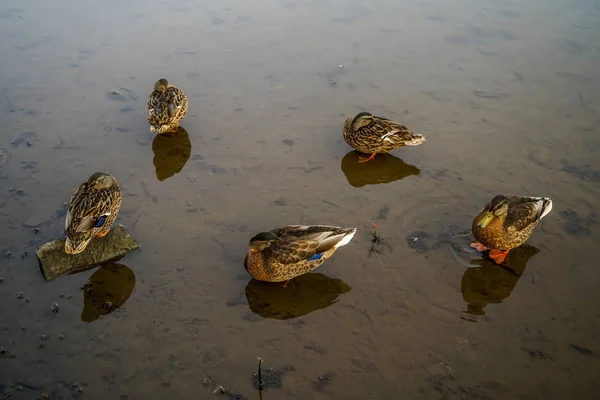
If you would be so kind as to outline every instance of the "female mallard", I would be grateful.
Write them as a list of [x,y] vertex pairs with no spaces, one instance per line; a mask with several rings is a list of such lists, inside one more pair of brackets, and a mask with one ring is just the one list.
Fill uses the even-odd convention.
[[248,251],[244,263],[246,269],[254,279],[270,282],[279,282],[286,281],[284,288],[290,280],[298,276],[314,270],[335,253],[336,249],[349,243],[356,232],[356,228],[341,228],[332,226],[316,225],[311,226],[291,225],[258,234],[251,238]]
[[371,154],[368,158],[361,157],[359,162],[367,162],[374,158],[377,153],[387,153],[395,149],[405,146],[415,146],[420,144],[425,141],[425,137],[412,131],[406,127],[398,123],[382,117],[375,116],[368,112],[361,112],[353,118],[349,118],[344,122],[343,135],[346,143],[360,152],[366,154]]
[[188,101],[186,95],[180,88],[170,85],[166,79],[159,79],[155,84],[153,90],[148,99],[147,105],[148,111],[147,117],[150,124],[150,130],[159,134],[170,132],[176,132],[180,122],[186,115],[188,108]]
[[545,197],[537,197],[509,196],[497,195],[481,210],[472,222],[472,230],[476,240],[470,245],[480,251],[490,249],[489,255],[497,264],[501,264],[510,250],[523,244],[529,237],[540,220],[552,210],[552,200]]
[[96,172],[89,179],[78,186],[71,197],[66,216],[65,227],[67,238],[65,244],[65,252],[69,254],[78,254],[85,250],[92,239],[105,236],[109,231],[118,214],[121,204],[122,198],[118,182],[112,175],[101,172]]

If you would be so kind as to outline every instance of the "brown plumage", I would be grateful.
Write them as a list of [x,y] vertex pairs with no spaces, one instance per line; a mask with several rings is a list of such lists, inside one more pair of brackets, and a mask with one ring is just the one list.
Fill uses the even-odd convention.
[[67,236],[65,244],[65,252],[69,254],[77,254],[83,252],[93,238],[105,236],[109,231],[117,216],[120,209],[122,198],[118,182],[112,175],[101,172],[95,172],[87,181],[80,184],[73,193],[70,200],[65,221],[65,228]]
[[147,118],[150,124],[150,130],[159,134],[177,131],[180,121],[184,118],[187,113],[188,107],[188,101],[184,91],[175,86],[170,85],[166,79],[160,79],[155,83],[154,88],[148,99],[147,106],[148,111]]
[[335,253],[336,249],[349,243],[356,232],[355,228],[346,229],[332,226],[316,225],[310,226],[292,225],[257,234],[250,240],[249,249],[244,262],[245,267],[252,277],[258,280],[272,282],[288,281],[295,277],[314,270]]
[[508,196],[496,195],[479,213],[474,219],[472,225],[472,231],[477,241],[471,244],[480,251],[490,249],[490,257],[499,264],[503,262],[509,250],[522,245],[529,237],[541,219],[552,210],[552,200],[545,197]]
[[370,154],[369,158],[360,160],[360,162],[365,162],[370,160],[378,153],[388,153],[395,149],[405,146],[415,146],[425,142],[425,137],[412,131],[406,127],[396,122],[383,117],[375,116],[368,112],[361,112],[353,118],[349,118],[345,121],[343,131],[344,140],[349,145],[360,152],[366,154]]

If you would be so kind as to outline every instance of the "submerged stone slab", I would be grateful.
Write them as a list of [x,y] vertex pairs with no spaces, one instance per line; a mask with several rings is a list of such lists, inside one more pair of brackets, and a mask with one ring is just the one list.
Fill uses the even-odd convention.
[[60,275],[115,261],[123,257],[128,253],[133,250],[140,247],[138,243],[129,235],[123,226],[117,224],[105,237],[92,240],[85,250],[82,253],[73,255],[67,254],[64,249],[65,243],[65,239],[63,238],[49,242],[40,247],[36,252],[44,278],[48,281],[54,279]]

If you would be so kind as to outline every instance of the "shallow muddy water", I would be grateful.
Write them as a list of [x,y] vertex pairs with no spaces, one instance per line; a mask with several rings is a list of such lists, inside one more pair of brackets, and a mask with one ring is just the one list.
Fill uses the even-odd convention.
[[[258,356],[269,378],[262,399],[584,399],[596,397],[600,386],[598,223],[600,184],[600,6],[594,0],[474,1],[205,1],[51,2],[5,0],[0,7],[0,324],[0,398],[103,399],[228,398],[212,391],[222,385],[232,398],[259,398],[254,382]],[[65,206],[74,188],[99,169],[118,177],[124,197],[118,220],[143,247],[114,264],[44,282],[35,257],[37,247],[63,234]],[[256,232],[295,223],[340,225],[360,229],[353,240],[315,271],[283,288],[251,280],[242,265],[249,238]],[[469,247],[471,218],[498,193],[552,197],[555,206],[524,246],[510,253],[504,266],[496,266]],[[396,120],[425,135],[428,141],[361,164],[341,136],[343,120],[364,109]],[[160,76],[185,89],[191,106],[178,134],[168,140],[151,136],[146,118],[146,97]],[[372,243],[373,222],[382,240]]]

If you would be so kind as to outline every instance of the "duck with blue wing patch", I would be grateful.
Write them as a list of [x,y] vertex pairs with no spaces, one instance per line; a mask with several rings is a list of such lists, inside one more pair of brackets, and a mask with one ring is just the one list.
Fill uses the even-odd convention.
[[261,232],[250,239],[249,250],[244,261],[245,268],[254,279],[270,282],[285,282],[284,288],[291,279],[309,272],[320,266],[323,262],[334,254],[337,249],[349,243],[356,232],[356,228],[343,228],[331,226],[319,225],[306,226],[302,225],[291,225],[265,232]]
[[116,219],[120,209],[122,198],[119,183],[112,175],[101,172],[96,172],[89,179],[78,186],[71,197],[68,208],[65,223],[67,238],[65,244],[65,253],[70,254],[77,254],[83,252],[92,239],[105,236]]

